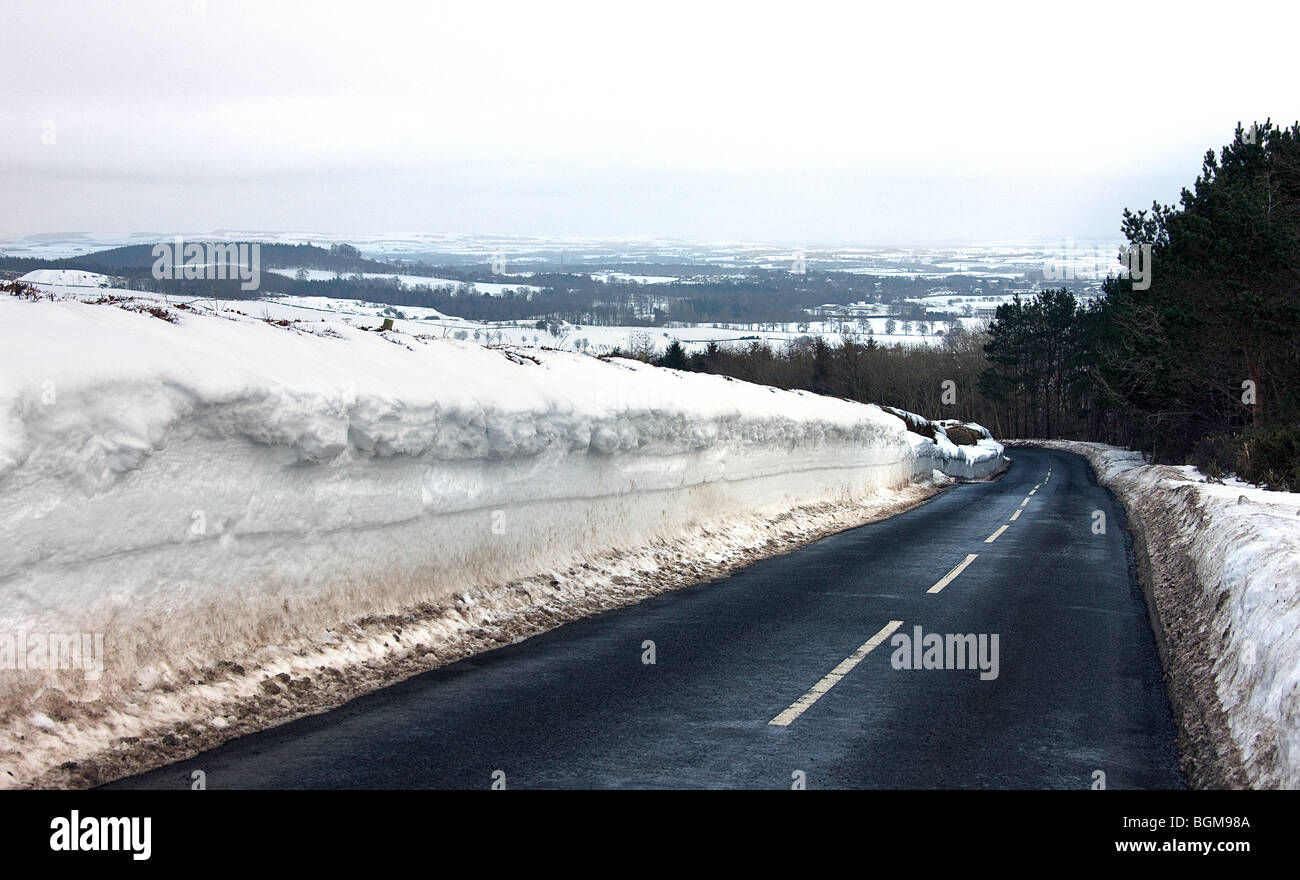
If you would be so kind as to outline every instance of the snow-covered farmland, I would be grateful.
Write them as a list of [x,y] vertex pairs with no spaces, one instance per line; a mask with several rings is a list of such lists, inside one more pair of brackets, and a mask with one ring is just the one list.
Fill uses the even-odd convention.
[[[323,315],[351,321],[392,318],[397,329],[414,333],[441,335],[485,344],[556,348],[601,355],[615,351],[644,350],[662,353],[674,339],[689,353],[703,351],[710,342],[740,348],[757,342],[780,348],[799,339],[817,335],[837,344],[850,337],[864,342],[868,337],[883,345],[925,346],[943,344],[943,335],[900,332],[905,322],[896,321],[895,332],[889,333],[888,317],[809,319],[803,322],[754,324],[697,324],[657,327],[582,325],[550,321],[556,332],[537,328],[537,321],[485,322],[469,320],[427,309],[318,297],[272,296],[257,301],[231,302],[228,307],[279,320],[319,320]],[[969,330],[979,330],[987,322],[971,317],[954,322]],[[931,330],[952,330],[948,322],[933,322]]]
[[[500,296],[508,291],[522,293],[536,292],[543,289],[533,285],[515,283],[465,282],[428,276],[386,273],[356,273],[367,279],[395,280],[405,289],[418,289],[443,290]],[[309,281],[331,280],[339,277],[339,273],[327,270],[284,268],[267,269],[268,273],[290,278],[302,277]]]
[[21,280],[40,287],[48,288],[93,289],[97,290],[111,286],[113,279],[109,276],[86,271],[70,269],[38,269],[24,275]]
[[680,279],[675,276],[647,275],[636,275],[619,272],[607,272],[605,273],[589,273],[590,278],[606,283],[631,283],[644,285],[669,284],[678,282]]
[[[908,322],[897,320],[890,334],[890,319],[880,316],[853,318],[809,318],[806,322],[751,324],[698,324],[664,327],[611,326],[558,324],[555,334],[537,328],[536,321],[483,322],[464,319],[429,308],[408,307],[318,296],[289,296],[269,294],[261,299],[230,301],[220,307],[271,320],[304,321],[336,320],[367,326],[385,318],[393,318],[397,330],[418,334],[431,334],[485,344],[556,348],[599,355],[615,351],[644,350],[662,353],[673,340],[679,341],[688,353],[700,352],[711,342],[728,346],[745,346],[758,342],[777,348],[816,334],[837,345],[850,336],[862,342],[869,337],[883,345],[925,346],[942,344],[943,335],[921,334],[918,322],[912,322],[912,333],[903,332]],[[68,296],[101,296],[114,280],[107,276],[69,270],[38,270],[20,278],[46,292]],[[930,331],[950,331],[955,323],[974,331],[987,323],[981,318],[962,318],[954,322],[932,321]],[[119,291],[141,299],[151,298],[163,303],[188,301],[204,309],[210,302],[131,291]],[[323,277],[333,277],[332,273],[317,271]]]

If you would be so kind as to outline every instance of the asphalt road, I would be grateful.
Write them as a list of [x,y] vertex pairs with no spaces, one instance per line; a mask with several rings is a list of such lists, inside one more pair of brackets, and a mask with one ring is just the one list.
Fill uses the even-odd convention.
[[[830,537],[788,555],[760,562],[727,577],[609,612],[411,679],[326,713],[239,739],[190,760],[113,784],[112,788],[189,788],[193,769],[204,770],[209,788],[515,788],[788,788],[801,782],[809,788],[1090,788],[1103,772],[1107,788],[1181,788],[1172,720],[1153,638],[1132,565],[1122,510],[1075,455],[1045,450],[1012,450],[1013,466],[997,482],[958,485],[905,514]],[[944,650],[930,652],[930,665],[958,665],[960,651],[947,658],[948,635],[985,635],[985,651],[960,668],[895,668],[921,656],[891,641],[915,631],[943,636]],[[975,558],[935,592],[945,576],[974,553]],[[645,663],[646,641],[654,642],[654,664]]]

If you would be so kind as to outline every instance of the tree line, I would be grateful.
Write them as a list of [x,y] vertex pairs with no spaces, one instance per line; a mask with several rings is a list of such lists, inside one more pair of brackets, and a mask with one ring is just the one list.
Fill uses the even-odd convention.
[[1178,207],[1155,203],[1149,211],[1124,211],[1122,225],[1130,261],[1103,283],[1103,296],[1085,307],[1064,287],[1000,305],[986,333],[952,332],[936,347],[887,347],[849,335],[839,344],[808,336],[778,350],[760,342],[732,350],[715,345],[691,355],[675,344],[655,361],[665,366],[719,373],[757,382],[897,406],[925,414],[981,422],[998,436],[1094,440],[1144,450],[1157,462],[1198,464],[1212,479],[1228,472],[1273,488],[1300,492],[1300,124],[1282,129],[1268,122],[1237,133],[1218,155],[1209,150],[1193,189],[1183,189]]
[[1135,269],[1110,276],[1103,285],[1104,296],[1086,310],[1060,291],[1000,307],[985,350],[991,362],[981,390],[995,406],[995,421],[1013,433],[1052,437],[1070,436],[1122,444],[1149,451],[1156,461],[1198,464],[1213,475],[1231,471],[1260,484],[1300,490],[1300,204],[1300,124],[1281,129],[1267,122],[1248,131],[1238,128],[1232,141],[1217,154],[1208,151],[1193,189],[1183,189],[1178,207],[1154,203],[1150,211],[1124,211],[1122,228]]

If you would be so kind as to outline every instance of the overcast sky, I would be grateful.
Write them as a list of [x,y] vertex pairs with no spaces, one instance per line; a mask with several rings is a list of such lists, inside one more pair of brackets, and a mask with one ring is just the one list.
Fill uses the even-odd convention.
[[1237,120],[1300,119],[1300,82],[1288,44],[1300,19],[1292,3],[893,4],[892,12],[868,3],[544,3],[234,2],[227,0],[91,3],[5,0],[0,53],[0,236],[59,231],[191,233],[219,229],[643,236],[815,243],[893,244],[1117,236],[1122,209],[1175,199],[1195,178],[1205,151],[1229,140]]

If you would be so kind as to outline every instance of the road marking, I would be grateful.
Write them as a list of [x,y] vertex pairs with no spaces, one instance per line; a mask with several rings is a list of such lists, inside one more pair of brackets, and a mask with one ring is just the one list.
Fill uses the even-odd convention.
[[882,643],[904,623],[894,619],[850,655],[795,702],[769,722],[769,726],[788,726],[815,703],[837,683],[861,662],[863,658]]
[[997,529],[990,537],[985,540],[985,543],[992,543],[1002,534],[1007,530],[1009,526],[1004,524]]
[[1010,518],[1011,522],[1017,520],[1023,511],[1023,509],[1018,508],[1013,514]]
[[1034,491],[1036,491],[1040,488],[1042,484],[1040,483],[1041,484],[1036,484],[1034,488]]
[[939,592],[961,574],[966,567],[977,558],[978,554],[969,554],[963,561],[956,566],[945,576],[926,592],[933,594]]
[[1025,507],[1028,503],[1030,499],[1027,497],[1021,502],[1020,507]]
[[1029,492],[1027,497],[1031,497],[1036,493],[1037,489],[1034,489]]

